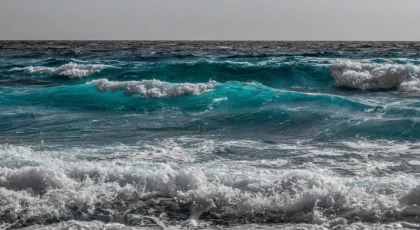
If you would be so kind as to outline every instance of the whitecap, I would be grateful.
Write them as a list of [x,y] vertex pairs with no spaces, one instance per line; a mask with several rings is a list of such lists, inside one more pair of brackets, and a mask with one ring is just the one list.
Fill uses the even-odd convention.
[[100,91],[109,91],[114,92],[119,91],[123,91],[125,95],[132,95],[136,94],[146,98],[155,98],[174,97],[186,95],[196,95],[204,93],[212,89],[219,84],[215,81],[210,81],[206,83],[171,83],[158,80],[125,81],[120,82],[118,81],[110,81],[107,79],[99,79],[91,82],[95,84],[96,88]]
[[420,84],[417,79],[420,75],[420,68],[417,66],[409,64],[405,65],[399,64],[391,64],[387,63],[383,64],[363,62],[359,61],[340,60],[331,65],[332,74],[335,80],[335,85],[339,87],[344,87],[360,89],[382,89],[399,88],[399,90],[409,92],[420,92]]
[[102,69],[113,66],[111,66],[100,64],[79,64],[71,62],[58,67],[33,66],[29,66],[21,68],[17,68],[17,67],[10,70],[11,71],[26,71],[30,73],[38,73],[58,75],[68,76],[70,78],[80,78],[102,70]]

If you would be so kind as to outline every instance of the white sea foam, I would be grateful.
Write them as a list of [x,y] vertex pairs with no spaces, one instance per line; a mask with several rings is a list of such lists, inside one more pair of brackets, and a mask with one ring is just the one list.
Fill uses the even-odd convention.
[[417,79],[414,80],[400,83],[399,90],[406,92],[412,92],[416,93],[420,92],[420,81]]
[[111,66],[99,64],[79,64],[71,62],[58,67],[33,66],[31,66],[20,68],[14,68],[10,70],[13,71],[27,71],[30,73],[41,73],[67,76],[70,78],[80,78],[89,75],[93,73],[98,72],[107,67],[113,67]]
[[408,164],[414,166],[420,166],[420,161],[416,160],[411,160],[413,161],[409,161]]
[[137,94],[143,97],[151,98],[174,97],[193,94],[195,95],[204,93],[214,88],[218,83],[215,81],[210,81],[206,83],[173,83],[165,82],[158,80],[127,81],[120,82],[116,81],[110,81],[106,79],[100,79],[92,81],[96,87],[100,91],[123,91],[125,95],[130,95]]
[[332,74],[335,80],[335,85],[341,87],[345,87],[361,89],[380,89],[399,88],[399,90],[409,92],[420,92],[420,84],[418,80],[420,76],[420,69],[418,66],[409,64],[405,65],[397,64],[380,64],[368,62],[341,60],[331,65]]
[[[147,158],[143,160],[135,154],[131,157],[124,154],[116,154],[122,157],[94,161],[81,159],[80,152],[84,149],[71,149],[60,154],[34,150],[28,147],[8,146],[0,148],[3,161],[32,162],[28,165],[15,167],[4,166],[0,167],[0,213],[9,224],[17,223],[16,227],[38,223],[37,220],[53,221],[58,220],[92,220],[124,224],[108,224],[110,228],[138,225],[159,227],[171,225],[175,221],[162,214],[160,217],[152,216],[150,210],[158,210],[171,216],[176,216],[180,226],[200,224],[199,220],[203,214],[209,211],[216,213],[219,218],[229,223],[246,220],[263,223],[279,221],[283,222],[312,223],[307,226],[329,229],[336,226],[356,227],[346,221],[356,218],[365,222],[376,222],[383,219],[396,219],[409,221],[416,217],[420,211],[419,180],[415,176],[405,175],[388,175],[384,178],[367,176],[350,178],[338,176],[327,170],[316,168],[302,170],[253,166],[245,161],[231,161],[222,165],[219,161],[189,164],[170,162],[150,162]],[[164,142],[156,148],[146,148],[141,154],[167,151],[166,155],[175,154],[188,149],[205,155],[215,151],[223,151],[222,147],[255,147],[259,149],[266,149],[261,143],[246,141],[235,141],[218,143],[184,139]],[[77,226],[81,229],[104,228],[106,224],[99,222],[85,222],[71,221],[55,225],[51,229],[68,226]],[[100,157],[105,151],[100,147],[97,152]],[[279,145],[269,144],[270,148],[283,148]],[[411,225],[407,223],[396,223],[396,226]],[[91,157],[95,154],[94,150],[89,150]],[[118,147],[110,150],[118,151]]]
[[228,100],[228,98],[227,97],[223,97],[221,98],[217,98],[213,99],[213,102],[219,102]]
[[26,228],[22,228],[22,230],[66,230],[70,229],[87,230],[155,230],[168,229],[168,230],[191,229],[199,229],[218,230],[222,229],[231,230],[241,230],[245,229],[250,230],[321,230],[335,229],[356,230],[378,230],[393,229],[398,230],[419,229],[420,225],[404,222],[399,222],[387,224],[386,223],[382,224],[378,223],[368,224],[359,222],[351,223],[347,223],[346,219],[340,218],[336,218],[336,219],[329,221],[325,224],[321,225],[301,223],[302,224],[251,224],[239,225],[231,227],[213,227],[208,224],[203,224],[198,226],[178,225],[165,227],[151,224],[146,227],[138,226],[127,226],[123,224],[113,223],[106,223],[99,221],[67,221],[55,224],[40,226],[31,226]]
[[10,170],[6,169],[0,170],[0,186],[8,189],[19,190],[24,190],[29,188],[37,192],[41,192],[46,191],[50,188],[60,188],[72,183],[72,180],[69,179],[62,170],[34,167],[27,167],[15,170]]
[[[234,186],[211,181],[202,170],[194,168],[188,168],[177,172],[173,170],[168,171],[144,172],[132,172],[108,169],[97,170],[93,168],[81,170],[87,164],[82,164],[80,168],[75,166],[72,170],[92,178],[96,174],[103,176],[106,180],[98,183],[88,179],[81,181],[77,178],[72,179],[78,181],[77,186],[68,186],[64,188],[50,188],[42,197],[36,197],[25,191],[17,191],[0,188],[0,196],[5,197],[3,201],[4,207],[3,213],[15,212],[16,215],[24,216],[28,220],[41,215],[43,211],[50,216],[52,211],[58,218],[70,215],[75,210],[81,210],[85,215],[95,217],[94,213],[100,212],[98,205],[106,207],[108,202],[128,202],[138,207],[143,206],[142,201],[147,200],[163,208],[168,205],[187,204],[190,208],[190,218],[197,219],[205,212],[217,208],[216,204],[221,205],[225,211],[221,214],[227,216],[251,217],[255,213],[265,213],[269,216],[279,212],[290,216],[291,220],[299,222],[309,220],[320,222],[319,218],[315,220],[313,209],[320,203],[330,208],[343,210],[343,217],[354,216],[368,217],[375,212],[379,213],[395,209],[399,203],[384,195],[371,196],[365,188],[351,188],[344,185],[334,178],[327,177],[307,171],[289,171],[282,174],[277,182],[269,180],[256,181],[248,179],[246,183],[242,182]],[[118,220],[130,224],[130,218],[135,217],[127,214],[138,215],[141,221],[145,214],[131,209],[130,205],[125,208],[102,213],[102,218]],[[133,182],[124,186],[111,182],[129,179]],[[255,185],[259,192],[250,192]],[[325,217],[320,223],[327,222],[329,218]],[[21,214],[23,208],[30,212]],[[9,208],[14,207],[18,209],[13,211]],[[47,175],[46,180],[52,180]],[[409,199],[416,200],[417,196]],[[380,207],[375,206],[376,201]],[[137,184],[137,188],[132,186]],[[270,192],[270,188],[275,190]]]

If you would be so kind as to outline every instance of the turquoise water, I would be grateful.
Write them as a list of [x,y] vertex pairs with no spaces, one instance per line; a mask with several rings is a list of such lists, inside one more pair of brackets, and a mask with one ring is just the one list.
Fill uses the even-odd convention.
[[56,229],[71,227],[123,229],[136,228],[262,228],[319,229],[337,227],[353,229],[364,228],[416,228],[418,224],[420,153],[420,47],[420,43],[364,42],[98,42],[94,41],[78,42],[3,42],[0,46],[0,224],[3,228]]

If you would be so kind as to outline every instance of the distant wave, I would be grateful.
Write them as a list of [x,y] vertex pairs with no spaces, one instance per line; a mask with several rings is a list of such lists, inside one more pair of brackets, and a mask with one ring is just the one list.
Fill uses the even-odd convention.
[[116,81],[110,81],[106,79],[99,79],[92,81],[96,86],[99,91],[123,91],[125,95],[130,95],[137,94],[147,98],[175,97],[178,96],[194,94],[200,94],[208,91],[214,88],[218,83],[214,81],[210,81],[207,83],[172,83],[155,80],[129,81],[120,82]]
[[331,65],[332,74],[335,80],[335,85],[339,87],[344,87],[360,89],[384,89],[397,88],[401,91],[408,92],[420,92],[420,84],[419,80],[420,74],[420,68],[417,66],[409,64],[404,65],[400,64],[388,64],[368,63],[346,60],[341,60]]
[[67,76],[70,78],[80,78],[89,75],[93,73],[98,72],[107,67],[113,67],[111,66],[100,64],[79,64],[71,62],[70,63],[62,65],[58,67],[33,66],[31,66],[20,68],[14,68],[10,70],[13,71],[27,71],[30,73],[42,73],[47,74],[62,75]]

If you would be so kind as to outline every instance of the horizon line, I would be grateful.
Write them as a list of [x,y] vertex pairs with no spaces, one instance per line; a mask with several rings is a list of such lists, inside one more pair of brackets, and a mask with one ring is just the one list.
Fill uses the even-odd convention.
[[65,41],[153,41],[172,42],[170,41],[179,42],[204,42],[208,41],[217,42],[420,42],[420,40],[302,40],[297,39],[295,40],[264,40],[254,39],[256,40],[248,39],[240,40],[232,39],[219,40],[217,39],[0,39],[0,42],[7,41]]

